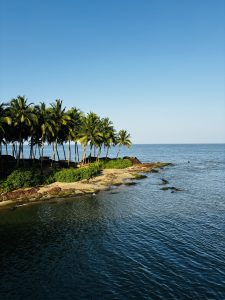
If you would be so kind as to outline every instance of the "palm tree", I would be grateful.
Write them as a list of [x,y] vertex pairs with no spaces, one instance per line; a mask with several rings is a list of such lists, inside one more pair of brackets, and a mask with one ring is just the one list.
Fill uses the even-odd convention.
[[59,160],[60,160],[57,147],[59,138],[62,134],[61,130],[63,129],[63,126],[67,126],[71,119],[69,115],[66,112],[66,108],[64,107],[63,109],[62,104],[62,100],[58,99],[56,99],[54,103],[51,104],[51,106],[50,110],[52,114],[52,118],[55,124],[55,128],[56,132],[55,136],[52,138],[53,148],[53,158],[55,161],[55,151],[56,151],[58,159]]
[[[108,157],[108,153],[110,148],[116,141],[115,129],[114,128],[112,122],[108,119],[110,118],[103,118],[101,121],[101,126],[102,130],[103,140],[104,148],[106,148],[107,149],[106,154],[106,158]],[[100,156],[100,153],[99,154]]]
[[66,141],[68,141],[68,166],[70,165],[71,157],[71,141],[74,141],[74,148],[75,154],[74,152],[75,157],[74,159],[76,162],[76,154],[78,154],[77,147],[77,143],[80,129],[81,125],[81,114],[80,110],[74,107],[72,107],[67,113],[67,114],[70,118],[70,120],[67,125],[67,128]]
[[10,103],[10,110],[13,123],[13,126],[18,130],[19,138],[18,140],[19,144],[19,150],[17,159],[18,165],[22,153],[22,159],[23,157],[23,146],[24,140],[28,139],[30,135],[32,127],[36,125],[38,123],[38,119],[34,111],[34,109],[31,105],[33,103],[27,104],[27,98],[26,100],[24,96],[19,96],[15,99],[12,99]]
[[101,125],[99,116],[92,112],[91,112],[82,118],[82,122],[81,129],[79,135],[79,140],[83,147],[84,149],[82,162],[83,161],[84,164],[86,161],[86,153],[88,144],[90,144],[90,157],[91,155],[93,146],[95,147],[93,148],[99,147],[102,143],[102,134],[100,126]]
[[6,125],[10,125],[12,124],[12,120],[10,116],[9,117],[9,112],[8,108],[4,109],[4,106],[6,106],[6,104],[2,103],[0,105],[0,156],[2,153],[2,144],[4,141],[4,139],[6,131]]
[[41,102],[39,106],[36,107],[37,111],[38,119],[38,131],[40,132],[37,132],[36,139],[38,141],[39,134],[41,137],[41,167],[42,169],[43,160],[44,148],[45,142],[48,142],[52,140],[55,136],[56,132],[55,128],[56,126],[55,122],[52,117],[51,112],[49,108],[46,108],[46,104],[43,102]]
[[125,146],[129,148],[131,147],[132,143],[130,139],[131,137],[129,133],[125,130],[120,130],[118,134],[117,140],[116,143],[119,147],[118,153],[117,154],[117,158],[118,158],[121,148],[121,146]]

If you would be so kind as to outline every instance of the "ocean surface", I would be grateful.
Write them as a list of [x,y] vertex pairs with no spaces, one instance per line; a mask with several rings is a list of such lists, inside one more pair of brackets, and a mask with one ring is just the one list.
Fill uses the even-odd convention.
[[[140,181],[135,186],[122,186],[91,196],[50,202],[21,207],[15,210],[0,210],[0,299],[124,299],[225,299],[225,145],[220,145],[135,145],[129,150],[123,149],[123,155],[137,156],[143,161],[160,161],[173,162],[174,166],[161,169],[159,173],[149,174],[147,178]],[[163,191],[162,178],[169,181],[168,185],[181,189],[179,192]]]

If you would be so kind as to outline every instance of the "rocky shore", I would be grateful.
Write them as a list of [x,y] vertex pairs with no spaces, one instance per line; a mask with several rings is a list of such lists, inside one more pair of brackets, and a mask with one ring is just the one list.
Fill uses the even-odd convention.
[[60,182],[55,182],[48,185],[29,188],[17,189],[19,190],[4,193],[0,195],[0,208],[11,207],[18,207],[18,206],[35,202],[41,202],[46,201],[53,198],[58,198],[73,197],[85,195],[90,194],[95,194],[101,191],[107,190],[114,186],[122,185],[123,184],[132,185],[133,180],[137,179],[141,179],[146,177],[141,173],[158,172],[157,168],[162,168],[166,166],[171,165],[170,163],[140,163],[135,157],[132,162],[134,166],[124,169],[104,169],[99,176],[92,178],[88,180],[84,180],[77,182],[68,183]]

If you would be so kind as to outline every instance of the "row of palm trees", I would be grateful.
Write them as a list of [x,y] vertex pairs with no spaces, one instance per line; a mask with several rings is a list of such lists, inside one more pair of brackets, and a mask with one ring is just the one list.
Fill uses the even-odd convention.
[[[121,130],[117,133],[111,121],[107,118],[101,118],[96,114],[92,112],[85,114],[78,109],[74,107],[68,110],[63,106],[62,101],[58,99],[48,107],[43,101],[38,106],[32,103],[28,103],[27,99],[23,96],[19,96],[8,103],[0,103],[0,155],[2,155],[2,149],[4,146],[8,154],[8,144],[12,145],[12,154],[17,160],[18,165],[24,158],[24,143],[28,142],[30,149],[30,159],[34,159],[39,154],[42,166],[45,144],[52,145],[52,160],[60,160],[58,149],[59,144],[63,146],[64,159],[68,161],[68,165],[70,165],[71,159],[71,143],[74,143],[74,153],[76,162],[80,161],[78,149],[79,142],[83,148],[83,153],[82,162],[86,164],[87,158],[87,151],[90,149],[89,157],[93,155],[98,159],[103,149],[106,151],[106,158],[111,147],[118,146],[119,150],[117,156],[118,157],[121,146],[131,147],[130,134],[125,130]],[[64,144],[68,143],[68,152],[67,159]]]

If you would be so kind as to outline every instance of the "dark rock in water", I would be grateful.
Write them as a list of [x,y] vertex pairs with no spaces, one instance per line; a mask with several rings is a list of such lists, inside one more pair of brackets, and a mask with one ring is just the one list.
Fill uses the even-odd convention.
[[161,178],[162,182],[162,184],[168,184],[169,182],[169,181],[163,178]]
[[142,174],[135,174],[135,177],[133,177],[137,180],[139,180],[147,178],[149,176]]
[[181,189],[174,187],[164,187],[160,189],[164,191],[171,190],[172,192],[183,191]]
[[129,186],[136,185],[136,182],[127,182],[123,184]]
[[125,159],[129,159],[132,163],[132,165],[142,164],[140,160],[136,157],[132,157],[126,156],[122,158]]
[[116,183],[113,183],[113,186],[119,186],[123,184],[120,182]]
[[149,172],[154,173],[158,173],[159,171],[155,169],[153,169]]

